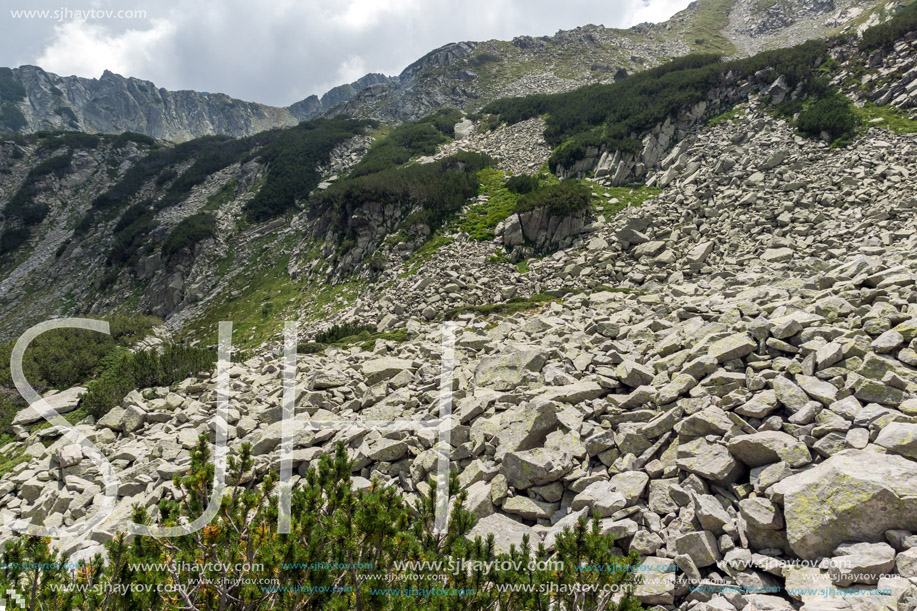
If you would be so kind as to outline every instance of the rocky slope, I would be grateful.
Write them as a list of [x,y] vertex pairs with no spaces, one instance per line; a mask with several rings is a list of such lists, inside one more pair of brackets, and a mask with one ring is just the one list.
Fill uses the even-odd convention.
[[[371,349],[336,347],[298,358],[294,468],[303,469],[339,440],[348,445],[360,487],[373,478],[414,496],[436,468],[436,431],[367,430],[361,420],[428,422],[441,416],[441,356],[445,333],[456,334],[449,457],[479,521],[473,534],[494,534],[501,551],[526,534],[550,547],[558,531],[584,513],[599,512],[622,552],[637,551],[649,570],[637,596],[654,609],[742,610],[913,609],[917,606],[917,505],[917,259],[917,138],[875,125],[844,149],[801,137],[765,110],[765,97],[752,91],[731,119],[696,125],[648,171],[647,180],[662,187],[656,198],[585,225],[551,256],[530,261],[526,273],[491,256],[507,242],[509,218],[493,242],[472,242],[458,234],[419,264],[391,249],[387,269],[350,304],[310,325],[310,310],[301,310],[302,340],[333,322],[354,321],[407,330],[407,341],[379,340]],[[216,378],[188,379],[169,388],[138,389],[99,422],[83,421],[77,427],[109,457],[120,476],[115,509],[102,533],[63,541],[63,549],[79,558],[95,552],[137,503],[149,508],[177,494],[170,478],[185,469],[198,434],[224,429],[233,448],[252,442],[258,477],[280,464],[282,359],[277,341],[232,366],[228,409],[217,419]],[[69,525],[99,508],[104,500],[98,467],[55,429],[40,428],[25,411],[16,421],[18,438],[0,451],[30,457],[3,477],[0,500],[3,530],[43,518],[46,525]],[[537,121],[490,133],[472,133],[445,147],[501,152],[503,167],[524,170],[544,162]],[[884,76],[864,97],[882,95],[907,104],[914,42],[905,41],[873,67]],[[288,227],[261,225],[244,240],[276,239],[300,275],[310,266],[305,216]],[[441,318],[452,308],[537,295],[554,298],[508,316],[467,309],[447,328]],[[203,185],[190,201],[201,202],[231,174],[257,180],[259,163],[254,159]],[[362,136],[336,151],[327,172],[341,171],[367,144]],[[61,413],[77,407],[80,388],[52,399]],[[354,427],[339,431],[309,428],[322,420],[353,421]]]
[[893,14],[898,1],[862,0],[771,2],[756,0],[700,0],[661,24],[642,24],[626,30],[590,25],[544,37],[519,36],[510,41],[458,42],[430,52],[393,78],[371,73],[350,84],[334,88],[321,97],[312,96],[283,109],[239,100],[224,95],[160,89],[150,82],[106,72],[98,79],[56,76],[32,65],[0,70],[0,81],[4,97],[0,97],[0,132],[23,133],[54,129],[101,133],[138,132],[161,140],[182,141],[205,135],[220,134],[239,137],[321,116],[346,115],[395,122],[418,119],[446,106],[474,111],[496,98],[565,91],[590,83],[609,82],[674,57],[694,52],[712,52],[738,56],[795,44],[811,38],[876,23]]

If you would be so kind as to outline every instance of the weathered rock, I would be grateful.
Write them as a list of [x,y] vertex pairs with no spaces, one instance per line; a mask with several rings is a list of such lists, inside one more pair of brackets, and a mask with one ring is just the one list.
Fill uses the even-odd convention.
[[870,450],[844,450],[808,470],[780,481],[771,488],[783,500],[788,542],[793,552],[802,558],[809,559],[828,554],[843,542],[878,542],[883,540],[885,531],[894,528],[917,530],[917,497],[912,493],[917,487],[917,463],[899,456],[881,454]]
[[768,464],[778,462],[780,458],[779,451],[801,444],[797,439],[785,433],[777,431],[764,431],[757,433],[738,436],[731,439],[727,445],[729,452],[749,467],[758,467]]
[[557,480],[572,468],[571,456],[561,451],[536,448],[530,450],[507,453],[503,459],[502,472],[510,486],[517,489],[525,489],[535,485],[542,485]]
[[701,437],[678,447],[677,458],[677,467],[719,484],[727,484],[736,482],[744,470],[742,465],[733,458],[725,447],[717,444],[710,444]]
[[539,349],[523,349],[521,350],[514,350],[508,353],[482,359],[475,370],[475,383],[480,386],[487,386],[499,390],[511,390],[522,383],[527,372],[539,372],[548,359],[546,351]]
[[591,513],[597,513],[602,517],[608,517],[626,506],[627,501],[624,495],[617,491],[614,485],[608,481],[599,481],[591,484],[573,499],[571,507],[575,512],[586,507]]
[[541,537],[531,528],[500,513],[495,513],[478,521],[465,537],[473,541],[477,536],[485,540],[490,535],[494,535],[494,551],[498,554],[509,553],[511,545],[518,549],[522,547],[524,537],[528,537],[530,547],[536,548],[541,541]]
[[[82,387],[72,387],[70,389],[45,396],[44,400],[50,408],[61,414],[69,413],[77,408],[82,395],[86,393],[86,388]],[[26,426],[42,419],[38,412],[32,407],[27,407],[17,412],[12,421],[12,426]]]
[[886,543],[851,543],[841,545],[834,551],[834,555],[829,564],[829,572],[833,583],[838,586],[845,587],[854,583],[869,584],[878,584],[880,574],[890,573],[895,565],[895,550]]

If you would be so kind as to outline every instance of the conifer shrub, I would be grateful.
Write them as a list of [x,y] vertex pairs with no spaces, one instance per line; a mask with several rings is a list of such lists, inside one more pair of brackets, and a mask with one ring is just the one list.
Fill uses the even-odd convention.
[[508,178],[505,184],[506,187],[510,192],[523,195],[536,190],[539,186],[540,182],[536,176],[522,174]]
[[216,235],[216,218],[211,213],[203,212],[188,217],[176,225],[163,243],[162,250],[167,259],[171,259],[175,254],[185,248],[192,248],[197,244]]
[[[397,487],[374,482],[369,488],[354,489],[346,446],[339,444],[333,454],[324,454],[307,468],[291,493],[289,533],[278,534],[277,476],[273,472],[262,478],[250,477],[254,464],[248,443],[228,460],[228,490],[213,521],[195,533],[174,538],[116,535],[105,543],[108,561],[99,556],[75,570],[67,570],[62,554],[51,550],[48,539],[23,536],[8,542],[0,560],[0,586],[28,593],[31,609],[174,609],[180,607],[209,611],[228,609],[319,611],[415,609],[421,611],[564,609],[604,609],[608,611],[636,611],[643,608],[633,595],[640,560],[636,552],[624,557],[615,554],[612,535],[603,535],[598,516],[564,529],[556,538],[554,553],[532,545],[527,536],[507,553],[496,554],[493,537],[467,539],[476,519],[463,505],[467,495],[453,471],[448,483],[451,506],[446,533],[435,530],[437,487],[431,480],[412,503],[404,500]],[[167,526],[185,525],[203,513],[214,485],[215,468],[206,434],[192,450],[188,473],[174,476],[180,502],[165,498],[151,510],[137,506],[131,518],[136,523]],[[402,563],[415,563],[411,569],[395,568]]]
[[852,104],[846,97],[837,93],[832,93],[816,100],[806,108],[801,111],[796,122],[797,128],[803,133],[811,137],[819,137],[823,132],[829,135],[831,141],[834,142],[850,138],[854,135],[858,123],[858,119]]
[[515,212],[520,213],[540,208],[546,208],[552,216],[567,216],[585,210],[589,208],[592,196],[590,188],[584,184],[576,181],[565,181],[558,184],[545,186],[524,196],[517,202]]

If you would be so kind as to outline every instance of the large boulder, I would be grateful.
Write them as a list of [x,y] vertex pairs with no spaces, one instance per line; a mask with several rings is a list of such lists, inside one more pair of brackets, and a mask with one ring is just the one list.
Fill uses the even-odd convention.
[[830,554],[842,542],[883,542],[885,531],[891,529],[917,530],[917,463],[899,456],[882,454],[873,450],[843,450],[817,466],[782,480],[772,487],[774,498],[783,500],[788,542],[793,552],[803,559],[812,559]]
[[753,468],[780,461],[779,452],[802,444],[798,440],[789,434],[778,431],[763,431],[758,433],[736,436],[730,440],[727,447],[732,454],[748,466]]
[[543,348],[515,349],[506,353],[485,358],[480,361],[475,371],[475,385],[491,387],[497,390],[511,390],[523,383],[525,376],[527,372],[539,372],[546,363],[549,354]]
[[[573,468],[573,464],[571,456],[565,452],[543,448],[536,448],[531,450],[507,453],[503,460],[502,471],[509,485],[516,489],[525,489],[535,485],[543,485],[557,480]],[[621,502],[624,507],[623,496]]]
[[468,534],[467,539],[474,540],[478,535],[485,541],[489,535],[494,535],[494,550],[496,554],[509,553],[511,545],[515,545],[516,549],[521,548],[524,536],[528,535],[530,547],[536,549],[541,541],[541,537],[531,528],[500,513],[495,513],[478,521]]
[[[54,410],[60,414],[64,414],[72,411],[76,409],[82,396],[86,391],[86,387],[74,387],[67,390],[51,394],[44,397],[45,402]],[[27,407],[17,412],[12,422],[12,426],[28,425],[36,422],[42,419],[37,410],[32,407]]]
[[744,471],[743,467],[730,453],[724,446],[707,442],[704,438],[699,438],[679,446],[677,452],[677,466],[684,470],[721,485],[735,483]]

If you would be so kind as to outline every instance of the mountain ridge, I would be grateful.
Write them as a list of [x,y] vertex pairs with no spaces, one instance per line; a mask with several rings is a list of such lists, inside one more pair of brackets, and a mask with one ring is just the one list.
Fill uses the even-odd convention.
[[168,91],[150,82],[105,71],[100,79],[55,75],[32,65],[0,70],[0,132],[21,133],[60,129],[99,133],[139,132],[157,139],[179,142],[206,135],[246,136],[275,127],[287,127],[311,118],[344,115],[393,123],[418,119],[446,106],[473,112],[494,99],[534,93],[555,93],[591,83],[610,82],[624,74],[652,67],[667,59],[695,52],[714,52],[726,55],[745,55],[769,48],[790,46],[808,38],[876,22],[881,15],[892,15],[899,1],[815,0],[767,3],[760,0],[698,0],[663,23],[642,23],[625,30],[589,24],[542,37],[518,36],[511,41],[455,42],[430,51],[394,77],[371,73],[353,82],[335,87],[321,96],[310,96],[284,108],[239,100],[220,93],[202,93],[191,90]]

